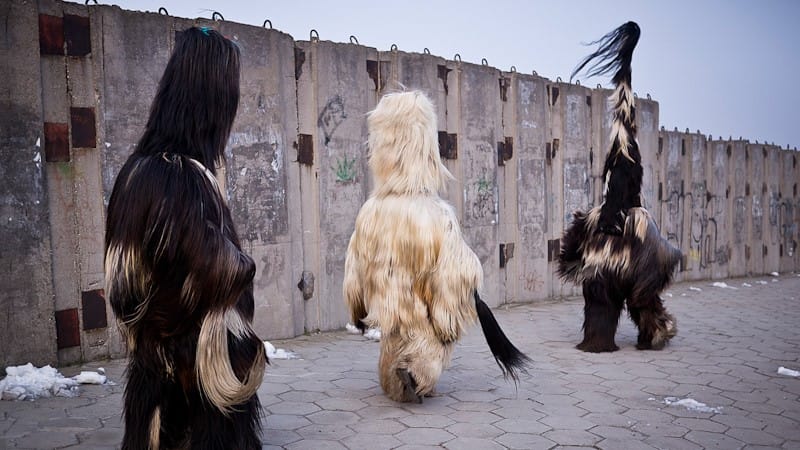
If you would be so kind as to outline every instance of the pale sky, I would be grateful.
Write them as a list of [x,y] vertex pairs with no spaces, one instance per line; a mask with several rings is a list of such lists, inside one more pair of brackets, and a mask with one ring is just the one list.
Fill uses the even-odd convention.
[[[116,4],[128,10],[155,11],[164,6],[172,16],[210,18],[216,10],[227,20],[260,26],[269,18],[275,28],[289,34],[296,40],[308,40],[310,29],[317,29],[320,39],[346,43],[353,34],[361,44],[384,51],[396,44],[401,51],[422,52],[427,46],[432,54],[451,59],[458,52],[464,61],[479,63],[485,57],[490,65],[505,71],[514,65],[518,72],[535,72],[554,81],[558,76],[567,81],[573,68],[591,49],[581,44],[598,38],[628,20],[635,20],[643,31],[633,59],[633,88],[642,98],[649,92],[660,105],[660,124],[669,129],[700,131],[707,135],[739,138],[800,148],[800,88],[797,84],[800,68],[800,0],[703,0],[637,1],[574,0],[570,1],[452,0],[435,1],[297,0],[272,1],[256,0],[100,0],[101,4]],[[581,79],[583,86],[609,85],[608,78]]]

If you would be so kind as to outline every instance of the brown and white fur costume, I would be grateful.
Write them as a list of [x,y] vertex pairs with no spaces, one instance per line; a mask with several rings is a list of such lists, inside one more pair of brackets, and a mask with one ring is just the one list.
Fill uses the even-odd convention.
[[627,304],[629,315],[639,330],[637,349],[661,349],[677,332],[675,318],[667,312],[659,295],[671,282],[673,272],[681,257],[680,252],[662,237],[653,218],[641,205],[640,194],[642,176],[641,157],[636,137],[634,97],[631,90],[631,58],[640,34],[638,24],[629,21],[599,40],[600,48],[580,63],[573,76],[589,64],[588,76],[615,72],[613,80],[616,87],[610,99],[613,109],[612,144],[604,166],[605,199],[603,204],[593,208],[587,213],[575,211],[573,222],[562,237],[558,273],[564,280],[582,284],[585,302],[583,331],[584,339],[576,348],[589,352],[617,351],[614,337],[622,309]]
[[223,160],[223,152],[237,111],[239,99],[239,50],[236,44],[212,29],[192,27],[177,34],[175,49],[161,78],[144,132],[135,149],[118,174],[108,207],[105,246],[106,294],[127,341],[129,357],[124,402],[125,432],[122,443],[123,450],[171,448],[214,449],[260,449],[260,406],[256,391],[261,383],[267,359],[264,346],[251,327],[254,311],[252,281],[256,271],[254,261],[243,251],[229,209],[214,175],[215,165]]
[[369,164],[375,183],[374,190],[359,212],[347,253],[343,290],[353,321],[362,329],[367,325],[378,325],[382,332],[379,370],[381,386],[388,397],[399,402],[422,401],[422,397],[433,393],[436,382],[449,361],[455,343],[478,315],[491,349],[504,374],[517,378],[516,370],[522,368],[527,358],[510,343],[477,293],[483,280],[482,264],[463,239],[454,208],[438,196],[438,192],[452,176],[440,161],[435,112],[431,102],[421,91],[386,94],[368,117],[370,157]]

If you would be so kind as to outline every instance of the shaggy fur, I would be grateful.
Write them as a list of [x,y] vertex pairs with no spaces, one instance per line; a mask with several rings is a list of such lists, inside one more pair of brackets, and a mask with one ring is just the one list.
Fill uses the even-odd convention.
[[454,344],[477,316],[491,330],[486,336],[494,355],[504,372],[516,379],[527,358],[508,341],[493,318],[491,312],[477,295],[483,276],[480,261],[463,240],[454,209],[437,194],[451,176],[441,162],[438,147],[435,112],[429,99],[419,91],[386,95],[368,117],[370,155],[369,164],[376,184],[373,193],[360,210],[347,252],[343,291],[354,322],[363,329],[365,325],[379,325],[382,333],[379,367],[381,387],[391,399],[402,402],[422,401],[422,397],[431,394],[443,369],[448,365]]
[[258,390],[267,360],[263,344],[251,328],[254,311],[252,283],[256,268],[252,259],[242,251],[229,210],[212,171],[221,157],[236,113],[239,93],[239,63],[237,46],[213,30],[190,28],[179,35],[175,50],[161,79],[144,135],[118,175],[108,206],[105,255],[106,293],[128,343],[129,361],[124,407],[125,423],[123,449],[170,448],[246,449],[261,448]]
[[612,141],[604,166],[605,202],[587,213],[575,212],[573,222],[562,237],[558,271],[563,280],[582,284],[585,302],[583,331],[584,339],[576,348],[590,352],[614,351],[618,349],[614,339],[620,315],[626,303],[631,318],[639,330],[637,349],[660,349],[677,333],[676,320],[666,310],[659,295],[671,282],[673,272],[681,257],[680,252],[662,238],[656,224],[648,212],[641,207],[640,194],[643,170],[636,135],[634,98],[631,92],[631,65],[632,54],[640,34],[638,24],[628,22],[599,40],[600,48],[581,63],[572,76],[587,67],[589,76],[615,72],[613,79],[616,87],[610,99],[613,108]]

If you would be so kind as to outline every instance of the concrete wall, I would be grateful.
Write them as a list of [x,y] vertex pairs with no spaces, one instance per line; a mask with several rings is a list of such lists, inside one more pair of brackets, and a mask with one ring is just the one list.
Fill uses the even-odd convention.
[[[560,238],[575,209],[586,209],[602,201],[602,165],[609,143],[611,117],[607,91],[440,57],[311,39],[301,42],[280,31],[232,23],[190,19],[48,0],[10,0],[0,5],[0,23],[6,24],[0,49],[2,85],[0,89],[0,234],[0,263],[5,270],[0,286],[0,365],[30,362],[60,364],[124,355],[124,346],[103,293],[103,245],[105,209],[116,175],[141,134],[158,81],[174,45],[175,32],[192,25],[211,25],[238,41],[242,49],[242,93],[239,112],[219,175],[245,248],[257,262],[255,327],[264,338],[281,338],[343,327],[349,320],[340,294],[344,260],[355,217],[372,186],[367,167],[366,115],[384,93],[404,87],[425,90],[437,106],[440,150],[455,179],[443,195],[456,206],[466,238],[484,264],[484,295],[491,306],[578,294],[580,289],[563,283],[553,274]],[[643,202],[658,220],[662,233],[685,253],[677,279],[701,280],[799,270],[797,247],[799,213],[797,152],[742,140],[715,140],[698,133],[659,130],[659,104],[648,98],[637,98],[637,117],[644,170]]]

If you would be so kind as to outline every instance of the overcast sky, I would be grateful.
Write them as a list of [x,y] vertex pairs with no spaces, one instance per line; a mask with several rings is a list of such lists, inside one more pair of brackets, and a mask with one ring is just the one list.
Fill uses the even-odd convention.
[[[590,51],[584,45],[630,19],[638,22],[643,32],[633,60],[633,88],[641,97],[649,93],[660,103],[660,123],[668,129],[699,131],[707,135],[739,138],[800,148],[800,86],[800,0],[712,0],[628,1],[574,0],[570,1],[450,0],[443,1],[289,0],[277,1],[249,0],[100,0],[101,4],[113,3],[130,10],[155,11],[164,6],[172,16],[209,18],[217,10],[226,20],[261,26],[269,18],[274,27],[299,40],[308,40],[310,29],[317,29],[320,39],[346,43],[353,34],[362,45],[388,51],[393,43],[402,51],[419,52],[428,47],[432,54],[451,59],[458,52],[464,61],[479,63],[485,57],[490,65],[505,71],[514,65],[519,73],[537,71],[539,75],[567,80],[576,63]],[[607,78],[580,80],[585,85],[608,84]]]

